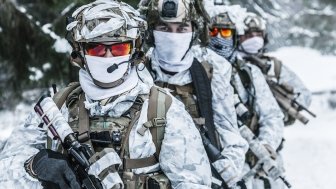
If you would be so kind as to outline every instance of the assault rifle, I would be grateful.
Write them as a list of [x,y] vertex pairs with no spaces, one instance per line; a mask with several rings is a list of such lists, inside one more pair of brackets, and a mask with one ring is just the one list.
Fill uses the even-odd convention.
[[281,109],[291,117],[297,119],[303,123],[303,124],[307,124],[310,120],[300,113],[301,109],[305,111],[313,117],[316,117],[316,115],[298,102],[296,101],[295,96],[293,92],[293,88],[291,86],[284,84],[279,84],[266,76],[268,72],[271,67],[271,65],[267,64],[267,61],[265,61],[258,57],[253,55],[244,58],[259,67],[266,78],[266,80]]
[[98,179],[93,176],[88,174],[88,170],[90,165],[89,159],[93,154],[87,147],[82,145],[78,142],[77,138],[72,130],[52,99],[52,98],[46,96],[42,96],[38,102],[34,107],[35,112],[40,116],[43,121],[48,127],[53,136],[61,141],[63,148],[67,150],[68,155],[74,170],[81,184],[82,189],[104,189]]
[[301,110],[303,110],[310,114],[312,117],[316,117],[316,115],[298,102],[296,100],[292,94],[290,94],[291,91],[284,85],[280,85],[275,82],[271,80],[266,80],[269,85],[271,90],[279,105],[283,110],[285,112],[292,117],[299,120],[300,121],[304,124],[306,124],[310,121],[305,116],[300,113]]
[[251,177],[257,174],[258,171],[263,170],[264,173],[270,177],[275,180],[280,178],[288,188],[292,188],[291,187],[290,183],[286,180],[284,176],[284,172],[278,164],[277,160],[272,159],[270,152],[266,148],[258,139],[251,130],[251,129],[246,126],[243,122],[247,122],[247,120],[251,117],[246,107],[240,101],[237,95],[234,96],[235,104],[238,120],[238,125],[241,136],[249,143],[249,147],[252,152],[258,159],[256,165],[247,173],[243,176],[242,180],[245,182]]

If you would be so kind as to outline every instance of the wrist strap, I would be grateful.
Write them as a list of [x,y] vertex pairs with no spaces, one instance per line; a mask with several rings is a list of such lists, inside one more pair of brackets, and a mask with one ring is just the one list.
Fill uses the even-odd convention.
[[29,159],[25,161],[24,166],[25,169],[28,174],[32,177],[37,179],[37,175],[33,170],[32,164],[34,159],[35,155],[29,158]]

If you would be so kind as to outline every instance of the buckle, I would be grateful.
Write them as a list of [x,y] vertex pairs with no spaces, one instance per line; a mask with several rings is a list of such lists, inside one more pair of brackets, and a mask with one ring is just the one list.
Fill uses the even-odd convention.
[[155,118],[151,121],[153,121],[153,126],[155,127],[159,127],[167,125],[166,124],[166,119],[164,118]]

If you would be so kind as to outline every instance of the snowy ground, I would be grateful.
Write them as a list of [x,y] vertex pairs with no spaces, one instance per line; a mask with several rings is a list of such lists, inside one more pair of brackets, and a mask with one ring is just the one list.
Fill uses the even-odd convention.
[[[283,154],[287,171],[286,176],[291,183],[294,189],[309,189],[313,188],[320,189],[334,189],[336,185],[335,172],[336,174],[336,109],[331,109],[329,100],[336,104],[336,95],[325,93],[321,95],[314,95],[312,105],[310,109],[317,114],[317,118],[312,120],[305,126],[299,123],[285,129],[285,134],[286,142]],[[336,57],[328,56],[322,56],[316,51],[298,47],[287,47],[271,53],[284,61],[285,64],[296,72],[313,92],[336,90]],[[3,142],[9,135],[13,127],[23,122],[27,114],[31,107],[21,104],[13,112],[7,111],[0,112],[0,150]]]
[[[328,92],[320,95],[314,95],[312,104],[310,109],[317,114],[317,118],[313,119],[306,125],[299,123],[285,129],[285,135],[286,141],[283,154],[284,156],[285,166],[287,170],[287,177],[293,186],[292,189],[305,189],[309,188],[324,189],[332,189],[336,188],[336,181],[335,177],[336,165],[336,109],[330,108],[330,102],[336,103],[336,94],[333,95]],[[328,56],[321,56],[317,51],[296,47],[285,48],[280,49],[272,54],[284,61],[284,63],[298,74],[305,83],[309,89],[315,92],[336,90],[336,57]]]

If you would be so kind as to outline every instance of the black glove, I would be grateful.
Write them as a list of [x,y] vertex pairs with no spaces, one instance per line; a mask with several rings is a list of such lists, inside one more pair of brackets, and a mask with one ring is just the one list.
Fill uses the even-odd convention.
[[63,154],[47,149],[39,151],[32,160],[31,165],[32,171],[45,189],[81,189],[80,185],[73,170],[71,168],[66,158]]

